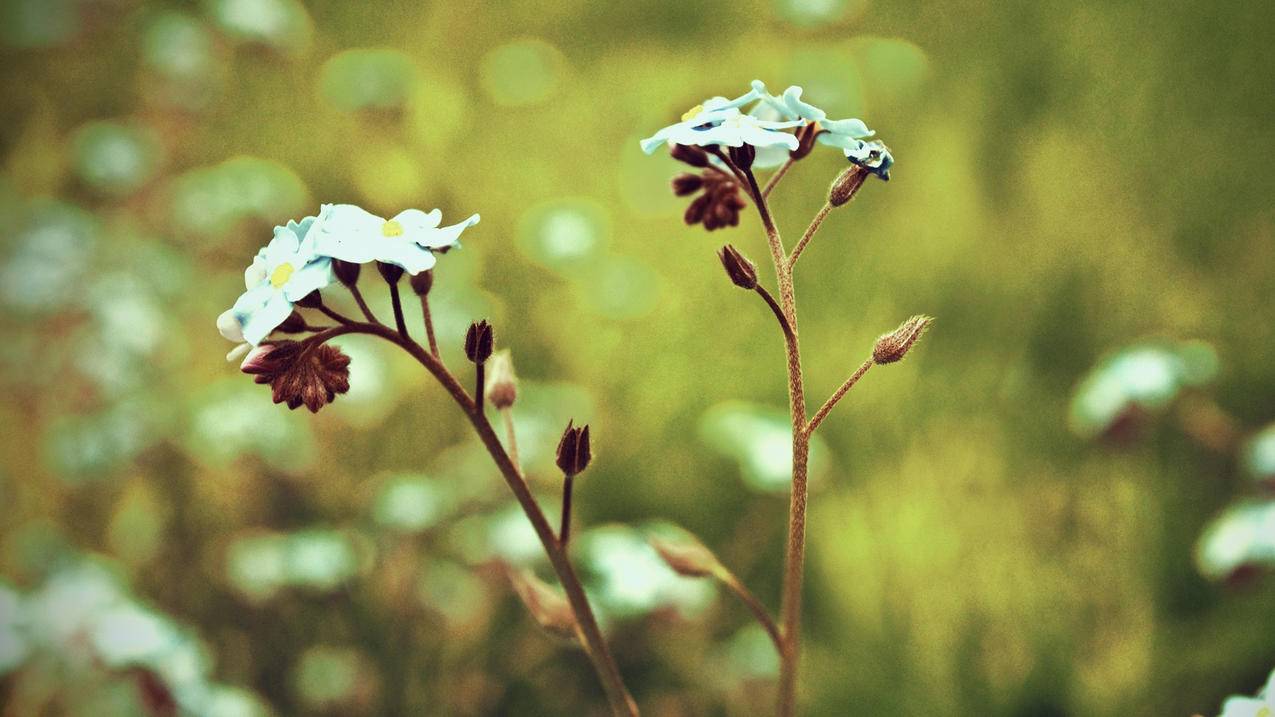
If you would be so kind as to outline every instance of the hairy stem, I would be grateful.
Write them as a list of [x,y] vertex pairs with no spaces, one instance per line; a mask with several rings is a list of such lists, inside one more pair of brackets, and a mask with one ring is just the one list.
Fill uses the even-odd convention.
[[371,310],[361,293],[356,284],[352,284],[347,287],[367,321],[373,324],[378,324],[379,322]]
[[322,313],[331,318],[339,324],[346,324],[351,323],[351,320],[338,312],[323,304],[319,304],[317,308]]
[[784,641],[781,633],[777,625],[765,607],[760,601],[739,579],[734,573],[723,567],[722,573],[717,576],[720,581],[740,598],[758,622],[766,631],[780,656],[784,654]]
[[833,408],[871,367],[874,362],[870,357],[848,378],[816,412],[804,429],[807,435],[812,435],[820,424]]
[[788,265],[790,269],[795,265],[799,257],[811,240],[833,208],[831,203],[825,202],[822,208],[818,211],[804,234],[795,247],[788,260]]
[[420,300],[424,326],[430,353],[436,357],[440,355],[435,335],[433,323],[427,295],[421,295]]
[[796,160],[790,157],[771,175],[761,193],[762,198],[767,198],[773,190],[779,183],[790,169]]
[[310,338],[319,342],[347,333],[362,333],[380,337],[397,345],[418,361],[442,386],[466,415],[533,527],[566,594],[584,643],[585,651],[599,677],[613,713],[618,716],[637,717],[639,709],[629,694],[591,608],[581,582],[569,560],[565,547],[559,542],[547,518],[532,494],[524,476],[505,450],[483,412],[475,407],[481,396],[473,399],[439,360],[414,341],[379,323],[354,323],[336,327]]

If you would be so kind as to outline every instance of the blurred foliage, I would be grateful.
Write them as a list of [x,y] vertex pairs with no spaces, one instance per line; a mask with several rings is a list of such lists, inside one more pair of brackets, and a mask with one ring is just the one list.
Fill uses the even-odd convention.
[[[597,458],[577,486],[578,559],[630,685],[648,715],[755,714],[768,702],[776,664],[765,635],[727,595],[667,571],[641,536],[651,520],[671,520],[694,532],[773,609],[777,607],[785,515],[782,351],[769,314],[728,286],[712,253],[723,240],[763,258],[759,224],[751,214],[727,240],[684,227],[667,183],[675,162],[641,157],[636,141],[708,95],[741,91],[751,79],[799,85],[833,116],[862,116],[895,151],[896,172],[832,215],[798,272],[809,394],[818,401],[865,356],[875,336],[920,310],[940,319],[913,359],[870,374],[822,428],[811,520],[803,699],[809,714],[1212,715],[1227,693],[1253,694],[1275,663],[1275,581],[1208,581],[1195,563],[1218,532],[1222,560],[1240,536],[1269,552],[1275,523],[1252,497],[1271,476],[1271,433],[1242,433],[1237,451],[1200,450],[1198,424],[1149,422],[1139,442],[1088,441],[1069,430],[1140,401],[1152,414],[1207,394],[1241,426],[1271,425],[1275,391],[1269,299],[1275,292],[1275,226],[1269,206],[1274,13],[1267,4],[885,2],[869,0],[607,3],[348,3],[287,0],[0,0],[0,5],[0,329],[0,499],[0,699],[7,714],[133,714],[167,695],[189,714],[600,714],[601,693],[582,653],[539,632],[508,584],[504,563],[551,575],[527,524],[453,407],[408,358],[370,341],[341,341],[353,360],[350,393],[318,416],[289,413],[227,363],[212,319],[238,295],[243,268],[276,224],[317,210],[319,202],[355,202],[386,215],[411,206],[484,219],[440,264],[432,302],[445,356],[455,366],[468,321],[488,316],[524,379],[515,420],[534,488],[556,518],[552,446],[568,417],[591,423]],[[822,151],[794,168],[774,197],[789,242],[818,207],[841,161]],[[1086,384],[1087,371],[1106,354],[1120,369]],[[372,275],[363,287],[380,315],[390,310]]]

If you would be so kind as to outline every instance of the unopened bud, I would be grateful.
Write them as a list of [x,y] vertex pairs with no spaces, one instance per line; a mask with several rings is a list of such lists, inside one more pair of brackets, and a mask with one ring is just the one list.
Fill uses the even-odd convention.
[[809,155],[815,145],[815,141],[819,133],[823,131],[818,122],[812,121],[797,129],[795,135],[798,141],[798,148],[789,152],[790,159],[799,160]]
[[673,192],[676,196],[686,196],[694,193],[701,189],[704,183],[702,175],[690,173],[682,173],[674,177],[671,181]]
[[331,265],[335,276],[339,282],[348,287],[353,286],[357,283],[361,270],[361,265],[357,263],[345,261],[337,259],[333,259]]
[[839,207],[849,202],[859,190],[869,175],[869,171],[858,165],[852,164],[843,171],[832,183],[829,194],[828,203],[834,207]]
[[735,285],[746,290],[754,290],[757,285],[757,275],[755,265],[731,245],[727,243],[718,252],[718,256],[728,276]]
[[882,365],[899,361],[904,357],[933,321],[932,317],[921,315],[910,317],[894,331],[878,338],[873,348],[872,357],[875,364]]
[[692,201],[684,213],[684,221],[688,226],[697,224],[702,221],[706,213],[713,203],[713,198],[709,193],[705,193]]
[[508,408],[515,403],[517,396],[517,379],[515,374],[510,351],[506,349],[495,353],[492,357],[486,378],[486,383],[484,393],[486,398],[495,408],[500,409]]
[[651,535],[648,539],[649,543],[668,567],[681,576],[695,578],[710,577],[722,574],[724,569],[717,557],[694,536],[678,528],[676,532],[665,535]]
[[730,147],[728,150],[728,155],[733,163],[739,168],[743,170],[747,170],[752,166],[756,156],[756,150],[754,146],[750,144],[744,144],[738,147]]
[[303,308],[317,308],[323,305],[322,298],[318,290],[314,290],[295,302],[294,304]]
[[386,282],[391,285],[396,285],[404,273],[404,269],[396,265],[378,261],[376,264],[379,272]]
[[308,324],[298,311],[294,311],[274,330],[284,333],[294,334],[303,332],[308,329]]
[[556,463],[560,470],[567,476],[573,476],[585,471],[591,459],[591,453],[589,433],[589,426],[575,427],[572,420],[565,430],[556,451]]
[[427,296],[432,287],[434,278],[432,270],[426,270],[411,276],[409,281],[412,291],[419,296]]
[[464,346],[465,354],[468,359],[476,364],[483,364],[492,355],[494,340],[492,327],[485,319],[471,324],[466,334]]
[[709,156],[704,150],[698,147],[687,145],[675,144],[671,147],[670,154],[676,160],[682,162],[694,167],[702,168],[709,166]]
[[511,569],[507,572],[513,588],[538,624],[553,635],[570,640],[576,638],[576,623],[574,614],[566,597],[559,591],[550,586],[529,570],[515,571]]

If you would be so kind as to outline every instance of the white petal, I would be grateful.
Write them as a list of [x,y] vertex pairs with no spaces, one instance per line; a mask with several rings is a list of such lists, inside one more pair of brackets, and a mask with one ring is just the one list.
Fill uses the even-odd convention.
[[434,209],[427,213],[417,209],[410,209],[401,212],[393,217],[393,220],[399,222],[405,230],[413,230],[430,229],[438,227],[442,219],[442,212],[438,209]]
[[436,264],[436,259],[432,252],[410,241],[396,241],[386,244],[380,253],[379,260],[399,266],[413,275],[432,268]]
[[311,292],[325,288],[331,284],[333,279],[330,259],[324,258],[307,263],[294,271],[283,288],[283,293],[288,300],[294,302],[303,298]]
[[245,288],[250,290],[267,279],[268,272],[264,256],[264,249],[255,256],[251,265],[245,269],[244,276]]
[[226,359],[228,362],[232,362],[248,354],[252,347],[251,345],[245,342],[239,344],[226,355]]
[[479,214],[474,214],[462,222],[442,228],[419,231],[408,231],[406,236],[420,246],[432,248],[442,248],[455,246],[463,232],[468,228],[478,223],[480,219]]
[[217,327],[222,336],[228,340],[234,342],[243,342],[244,339],[241,325],[236,317],[233,309],[228,309],[217,317]]
[[260,308],[248,316],[244,324],[244,335],[246,340],[254,346],[260,343],[292,313],[293,304],[284,297],[283,292],[276,291],[270,299]]

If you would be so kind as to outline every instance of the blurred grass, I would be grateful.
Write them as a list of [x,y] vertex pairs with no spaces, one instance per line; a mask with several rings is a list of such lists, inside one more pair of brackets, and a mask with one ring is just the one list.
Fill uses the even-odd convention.
[[[1230,461],[1192,449],[1171,428],[1124,452],[1092,447],[1066,430],[1069,395],[1099,355],[1144,337],[1202,338],[1219,350],[1218,402],[1251,426],[1273,419],[1271,172],[1271,8],[1256,4],[811,2],[382,4],[253,1],[8,0],[0,53],[0,216],[4,229],[0,430],[0,572],[27,591],[82,552],[108,555],[146,601],[194,628],[211,648],[217,680],[253,690],[280,713],[592,714],[600,696],[583,658],[539,635],[487,560],[500,551],[501,486],[441,394],[403,358],[369,342],[350,342],[355,389],[317,417],[288,413],[226,363],[212,319],[237,296],[242,268],[276,223],[316,211],[319,202],[357,202],[374,211],[440,207],[448,218],[479,211],[484,219],[439,266],[435,303],[445,353],[454,362],[468,320],[489,316],[528,384],[518,416],[538,489],[557,495],[547,455],[567,417],[592,423],[598,459],[579,487],[579,518],[589,526],[671,519],[698,534],[770,605],[776,605],[786,499],[746,481],[740,462],[714,448],[705,424],[728,400],[760,413],[785,406],[781,351],[768,315],[723,282],[712,251],[725,240],[762,259],[760,228],[751,214],[730,236],[685,228],[666,183],[676,164],[640,156],[635,141],[710,94],[732,94],[756,76],[775,88],[798,83],[832,114],[862,116],[896,152],[897,171],[830,218],[797,272],[810,394],[822,398],[863,358],[875,336],[920,310],[940,319],[912,360],[872,372],[822,429],[828,452],[812,513],[804,695],[810,714],[1150,715],[1212,713],[1226,693],[1252,691],[1275,662],[1270,580],[1236,592],[1204,582],[1191,563],[1194,540],[1239,484]],[[752,714],[767,695],[767,669],[749,648],[746,613],[721,598],[690,618],[664,608],[612,621],[612,640],[633,690],[650,714]],[[338,580],[248,597],[227,570],[235,544],[259,536],[338,536],[354,560]],[[377,522],[376,490],[414,473],[470,515],[402,535]],[[790,241],[818,207],[841,162],[828,152],[796,166],[777,193],[774,208]],[[22,695],[29,678],[8,677],[7,696]]]

